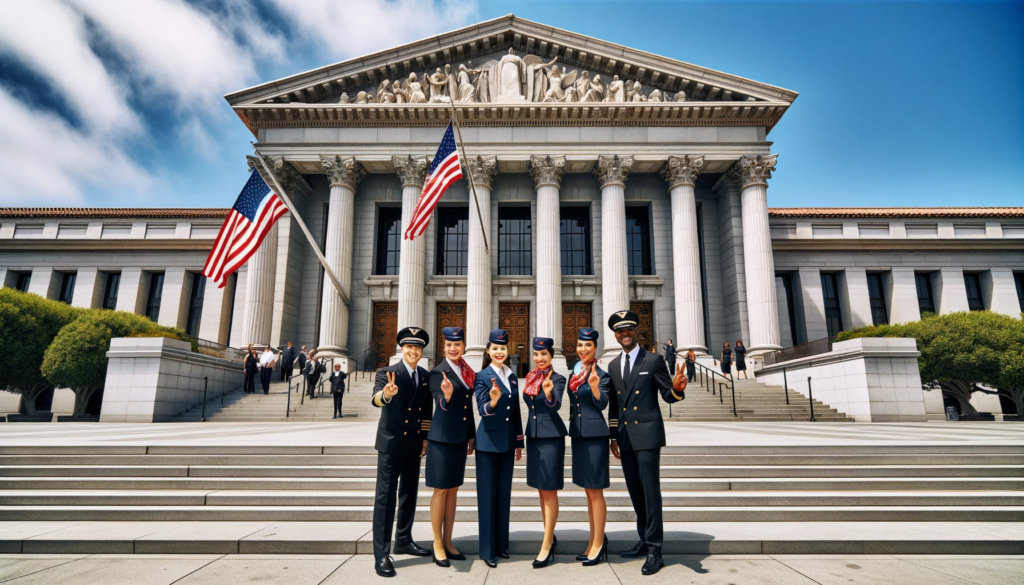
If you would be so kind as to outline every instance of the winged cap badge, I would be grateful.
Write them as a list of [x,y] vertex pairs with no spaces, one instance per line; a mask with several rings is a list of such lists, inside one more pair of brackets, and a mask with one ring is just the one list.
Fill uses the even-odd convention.
[[616,313],[616,315],[620,318],[625,318],[628,312],[629,311],[621,311]]
[[413,335],[419,335],[417,334],[421,331],[419,329],[415,328],[410,328],[410,333]]

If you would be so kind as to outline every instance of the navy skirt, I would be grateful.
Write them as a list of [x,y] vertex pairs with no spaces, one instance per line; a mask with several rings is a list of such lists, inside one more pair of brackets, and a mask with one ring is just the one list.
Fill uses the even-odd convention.
[[731,372],[731,362],[723,361],[721,362],[720,362],[722,374],[730,374]]
[[605,489],[610,486],[609,467],[609,437],[599,438],[572,438],[572,481],[575,485],[587,489]]
[[563,437],[557,438],[526,438],[527,464],[527,485],[535,489],[552,491],[564,489],[564,471],[565,441]]
[[425,468],[425,483],[427,487],[441,489],[449,489],[462,486],[464,482],[465,471],[467,458],[467,443],[443,443],[428,440]]

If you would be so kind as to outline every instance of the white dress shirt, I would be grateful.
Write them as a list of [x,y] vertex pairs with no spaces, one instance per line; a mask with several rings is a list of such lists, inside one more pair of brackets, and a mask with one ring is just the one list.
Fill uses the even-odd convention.
[[261,355],[259,363],[261,367],[269,367],[275,359],[275,354],[271,351],[266,351]]
[[623,350],[623,357],[621,367],[621,372],[624,379],[625,376],[626,364],[629,363],[631,372],[635,365],[636,359],[640,350],[639,344],[637,344],[631,352],[627,353]]
[[415,389],[417,385],[416,369],[411,367],[403,360],[402,362],[405,367],[406,368],[411,380],[413,381],[413,388]]
[[507,366],[502,365],[501,369],[498,369],[494,363],[489,366],[497,375],[502,381],[507,389],[511,392],[511,385],[509,377],[512,373],[512,370]]

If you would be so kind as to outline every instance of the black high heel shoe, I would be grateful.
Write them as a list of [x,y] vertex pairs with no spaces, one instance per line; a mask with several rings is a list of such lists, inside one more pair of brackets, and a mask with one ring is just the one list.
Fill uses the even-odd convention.
[[596,558],[592,559],[588,557],[582,562],[582,566],[595,566],[601,563],[602,556],[605,562],[609,561],[608,560],[608,543],[607,536],[605,536],[604,541],[600,550]]
[[[588,555],[585,553],[576,556],[575,560],[580,561],[585,561],[589,559]],[[608,542],[607,534],[606,536],[605,534],[603,541],[604,546],[607,546]]]
[[440,567],[446,568],[451,567],[451,563],[449,559],[443,559],[439,560],[436,556],[436,552],[432,549],[431,554],[434,564]]
[[449,551],[445,548],[446,555],[449,560],[463,561],[466,560],[466,556],[461,553],[453,553]]
[[532,564],[534,569],[546,567],[548,564],[553,562],[555,551],[557,544],[557,537],[553,537],[553,541],[547,557],[543,560],[534,560]]

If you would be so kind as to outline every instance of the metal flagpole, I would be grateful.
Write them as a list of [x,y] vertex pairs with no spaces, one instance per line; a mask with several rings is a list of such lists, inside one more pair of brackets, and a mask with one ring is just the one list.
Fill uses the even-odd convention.
[[458,146],[462,152],[463,158],[466,162],[465,168],[470,185],[478,218],[481,224],[482,236],[484,241],[485,249],[489,254],[489,249],[486,234],[486,225],[483,220],[479,205],[475,188],[475,183],[472,176],[468,157],[465,152],[461,136],[460,128],[457,120],[456,111],[454,107],[454,97],[451,98],[452,122],[456,130]]
[[328,264],[319,247],[314,240],[310,232],[299,214],[281,186],[278,182],[274,173],[270,170],[258,148],[253,144],[254,151],[256,152],[256,157],[266,172],[265,176],[271,180],[276,194],[280,197],[299,225],[317,256],[325,271],[335,286],[338,293],[345,305],[349,305],[350,302],[348,293],[344,289],[334,272]]

